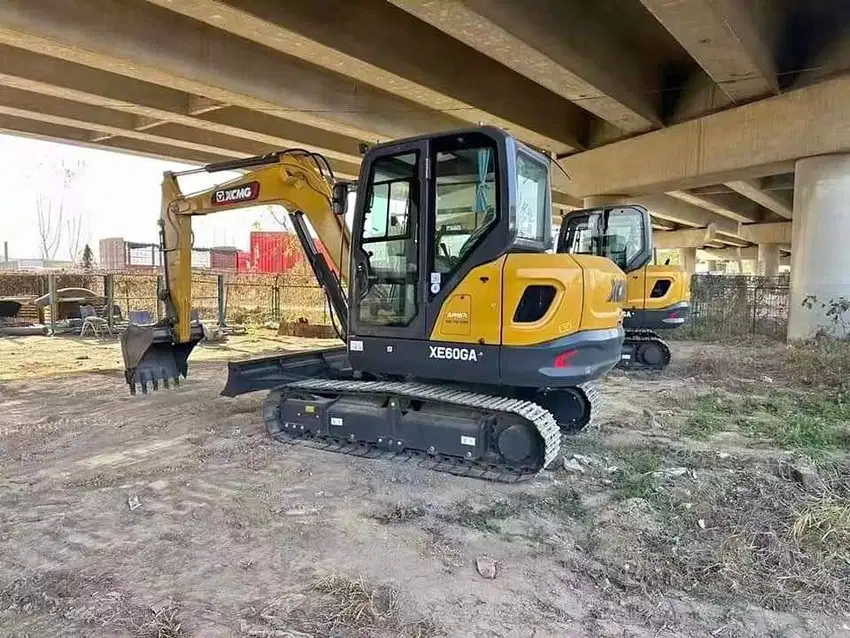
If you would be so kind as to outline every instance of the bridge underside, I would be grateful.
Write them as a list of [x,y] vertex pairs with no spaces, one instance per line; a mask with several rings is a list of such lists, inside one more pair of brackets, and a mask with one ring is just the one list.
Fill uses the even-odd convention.
[[554,201],[559,210],[576,208],[597,195],[615,196],[646,205],[652,211],[658,247],[705,251],[703,257],[742,259],[791,252],[795,207],[795,165],[802,158],[850,151],[850,6],[843,0],[802,3],[792,0],[536,0],[534,12],[511,0],[289,0],[285,3],[262,0],[101,0],[89,3],[60,0],[5,0],[0,6],[0,131],[193,163],[239,158],[296,145],[325,153],[338,175],[352,177],[358,172],[360,144],[484,123],[498,125],[552,156],[571,177],[554,168]]

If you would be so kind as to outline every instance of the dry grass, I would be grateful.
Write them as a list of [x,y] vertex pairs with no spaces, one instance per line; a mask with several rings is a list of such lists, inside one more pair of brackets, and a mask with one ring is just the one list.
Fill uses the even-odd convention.
[[334,573],[320,579],[312,586],[311,590],[323,595],[323,602],[320,606],[323,613],[322,623],[335,630],[340,626],[350,628],[358,628],[373,627],[394,622],[398,615],[398,594],[395,589],[387,587],[374,588],[361,580],[354,581]]
[[788,346],[774,342],[762,344],[745,343],[734,349],[706,346],[697,351],[684,367],[680,376],[697,378],[714,386],[740,390],[742,382],[751,382],[762,386],[773,384],[789,388],[829,390],[838,392],[850,391],[850,341],[820,340]]
[[178,616],[178,607],[172,602],[157,609],[151,608],[150,610],[152,617],[143,624],[137,629],[136,633],[139,638],[181,638],[186,636],[181,622]]
[[787,349],[784,358],[784,363],[787,376],[791,381],[801,385],[819,388],[830,388],[839,391],[850,391],[850,341],[823,340],[813,343],[796,345]]
[[792,528],[793,537],[800,547],[833,554],[850,564],[850,501],[832,496],[828,496],[817,502],[806,504],[798,510]]
[[268,602],[256,614],[256,619],[266,628],[253,631],[248,635],[341,636],[356,638],[370,638],[374,636],[395,636],[399,638],[430,638],[439,634],[433,624],[425,620],[407,621],[402,596],[395,587],[382,585],[375,586],[363,579],[352,579],[334,572],[315,579],[302,593],[283,595]]
[[[779,477],[770,464],[750,462],[734,471],[700,471],[700,481],[683,480],[674,486],[661,486],[642,497],[613,505],[615,514],[598,517],[589,529],[587,573],[630,592],[666,594],[675,589],[697,597],[735,606],[742,601],[772,610],[850,611],[849,512],[845,501],[809,503],[810,495],[793,481]],[[846,482],[847,468],[840,470]]]
[[339,635],[370,636],[378,632],[390,633],[407,638],[424,638],[435,635],[434,627],[426,621],[405,622],[402,618],[402,605],[399,590],[389,586],[373,586],[362,579],[352,580],[335,572],[318,579],[310,588],[309,612],[305,606],[300,610],[308,613],[302,618],[301,629],[321,635]]
[[186,633],[178,616],[179,608],[172,600],[157,609],[151,608],[147,609],[133,604],[110,577],[88,577],[75,572],[60,570],[45,572],[38,572],[18,579],[0,588],[0,614],[20,614],[30,616],[58,616],[73,624],[103,627],[114,633],[124,635],[126,631],[138,638],[182,638]]
[[416,504],[397,504],[376,512],[372,514],[372,518],[382,524],[387,525],[409,522],[426,516],[426,510],[422,505]]

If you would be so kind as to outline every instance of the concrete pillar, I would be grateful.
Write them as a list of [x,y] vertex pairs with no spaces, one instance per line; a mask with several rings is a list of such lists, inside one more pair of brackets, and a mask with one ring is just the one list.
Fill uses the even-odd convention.
[[583,201],[583,208],[593,208],[605,206],[611,206],[627,204],[629,203],[629,197],[625,195],[598,195],[594,196],[585,197]]
[[[850,154],[806,158],[796,161],[792,239],[789,322],[787,336],[789,340],[810,338],[820,330],[841,336],[841,329],[826,315],[830,302],[842,297],[850,299],[850,253],[845,242],[850,235]],[[803,304],[808,296],[816,296],[817,302],[808,307]]]
[[779,244],[759,244],[757,259],[758,274],[762,276],[771,277],[777,276],[779,271]]
[[680,264],[688,274],[692,275],[696,272],[697,254],[697,248],[680,248]]
[[708,260],[707,263],[707,269],[709,273],[714,273],[718,272],[719,268],[718,263],[720,263],[716,260]]

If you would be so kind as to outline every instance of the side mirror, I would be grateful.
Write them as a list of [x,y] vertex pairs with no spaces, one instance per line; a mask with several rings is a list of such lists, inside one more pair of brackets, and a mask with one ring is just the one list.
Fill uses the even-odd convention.
[[345,182],[338,182],[333,185],[332,204],[333,213],[340,216],[345,215],[347,211],[348,199],[348,191],[349,185]]

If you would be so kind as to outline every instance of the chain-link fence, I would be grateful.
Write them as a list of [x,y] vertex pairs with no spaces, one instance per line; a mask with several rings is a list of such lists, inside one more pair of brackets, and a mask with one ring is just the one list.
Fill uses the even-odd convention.
[[692,318],[688,325],[674,332],[669,336],[709,340],[759,335],[777,339],[785,339],[789,307],[789,281],[787,276],[770,277],[725,274],[721,275],[699,274],[692,277],[691,288]]
[[[296,273],[277,275],[228,273],[220,276],[214,273],[194,272],[192,278],[192,306],[200,319],[207,322],[218,322],[221,307],[226,324],[231,325],[277,323],[305,318],[313,325],[330,325],[330,314],[325,295],[317,285],[305,283],[306,276]],[[158,291],[164,284],[155,272],[122,272],[113,274],[113,300],[120,310],[122,318],[128,319],[131,313],[145,313],[153,320],[161,316],[164,309],[158,301]],[[50,275],[38,273],[0,273],[0,298],[15,298],[25,302],[48,293]],[[89,290],[96,297],[105,297],[105,272],[55,273],[56,289],[79,288]]]
[[[785,337],[789,304],[788,276],[770,277],[725,274],[719,275],[698,274],[692,277],[692,317],[689,325],[670,332],[669,337],[713,340],[758,335],[781,339]],[[263,324],[271,322],[292,321],[305,317],[312,325],[330,325],[330,315],[325,295],[319,287],[309,283],[308,273],[279,275],[225,274],[221,282],[217,274],[194,272],[192,285],[193,307],[202,320],[213,323],[219,319],[219,307],[222,302],[227,325]],[[114,301],[119,307],[124,318],[128,318],[130,311],[146,311],[154,319],[163,311],[157,302],[158,278],[154,272],[124,272],[114,274]],[[39,296],[48,291],[47,275],[29,274],[0,274],[0,296]],[[86,288],[98,295],[104,295],[104,273],[62,273],[56,275],[56,288]]]

